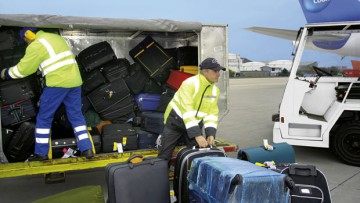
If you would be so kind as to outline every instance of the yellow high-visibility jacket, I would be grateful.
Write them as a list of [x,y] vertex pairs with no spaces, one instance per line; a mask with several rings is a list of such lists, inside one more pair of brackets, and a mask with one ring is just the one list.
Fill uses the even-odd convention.
[[18,64],[9,69],[8,73],[11,78],[16,79],[25,77],[34,73],[39,69],[44,77],[46,78],[46,87],[56,87],[69,88],[81,86],[82,81],[78,66],[74,56],[65,40],[61,36],[51,33],[47,33],[41,30],[36,33],[36,38],[26,49],[25,55]]
[[189,138],[193,138],[197,136],[202,134],[199,124],[202,120],[205,130],[206,136],[215,136],[217,128],[218,122],[218,117],[219,109],[217,104],[220,93],[219,89],[216,85],[209,82],[202,74],[198,74],[187,79],[183,82],[181,86],[175,94],[173,98],[168,105],[164,115],[164,123],[166,123],[168,116],[173,109],[179,117],[183,120]]

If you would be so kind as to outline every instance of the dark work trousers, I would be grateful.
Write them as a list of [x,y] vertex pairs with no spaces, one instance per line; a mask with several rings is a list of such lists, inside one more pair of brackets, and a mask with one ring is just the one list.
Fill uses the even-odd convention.
[[163,132],[161,134],[161,143],[159,147],[158,158],[164,159],[169,161],[171,157],[174,149],[177,145],[178,141],[179,140],[183,137],[185,138],[185,142],[188,147],[196,146],[197,144],[195,138],[190,139],[187,134],[185,126],[182,119],[175,114],[177,113],[172,112],[167,119]]

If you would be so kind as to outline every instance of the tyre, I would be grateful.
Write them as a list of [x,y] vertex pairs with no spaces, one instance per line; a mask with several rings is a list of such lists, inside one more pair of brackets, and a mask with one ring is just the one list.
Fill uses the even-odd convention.
[[344,161],[343,162],[351,165],[360,166],[360,121],[351,121],[345,123],[338,127],[338,128],[331,140],[331,145],[333,150],[340,160]]

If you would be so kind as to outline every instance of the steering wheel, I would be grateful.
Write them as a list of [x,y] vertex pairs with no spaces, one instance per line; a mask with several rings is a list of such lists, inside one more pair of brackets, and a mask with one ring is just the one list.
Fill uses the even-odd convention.
[[316,73],[319,77],[326,76],[334,76],[332,74],[326,71],[315,66],[313,66],[313,68]]

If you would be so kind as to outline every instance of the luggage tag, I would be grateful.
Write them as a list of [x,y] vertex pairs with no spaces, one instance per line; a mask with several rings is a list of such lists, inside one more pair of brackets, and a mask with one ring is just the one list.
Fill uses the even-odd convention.
[[123,148],[122,143],[118,143],[114,142],[113,145],[114,143],[113,147],[113,151],[117,151],[119,153],[123,153]]

